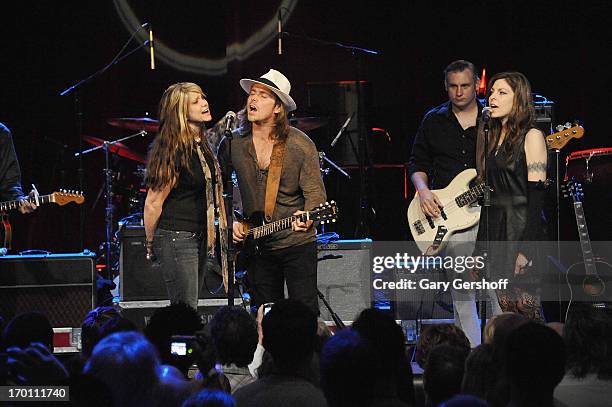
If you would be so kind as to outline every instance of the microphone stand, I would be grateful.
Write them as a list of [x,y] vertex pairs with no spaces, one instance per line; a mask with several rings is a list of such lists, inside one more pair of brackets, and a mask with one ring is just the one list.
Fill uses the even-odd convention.
[[233,221],[234,217],[233,202],[233,179],[232,179],[234,170],[232,160],[232,144],[233,136],[231,128],[224,131],[224,135],[227,141],[228,150],[227,159],[225,165],[226,177],[224,194],[227,223],[227,239],[228,249],[227,253],[228,275],[228,283],[227,296],[228,306],[233,306],[234,304],[235,277],[234,262],[236,250],[233,240]]
[[[59,96],[64,96],[74,91],[74,101],[76,130],[78,139],[78,150],[82,152],[83,146],[82,140],[83,138],[83,114],[81,100],[79,94],[79,87],[90,82],[108,70],[112,66],[120,62],[138,50],[149,44],[148,40],[144,42],[134,49],[122,56],[121,55],[140,29],[144,28],[149,23],[145,23],[137,28],[131,35],[130,39],[126,42],[122,48],[109,64],[73,85],[60,92]],[[81,206],[79,213],[79,235],[80,249],[84,251],[84,236],[85,214],[85,207]],[[84,192],[84,171],[81,153],[79,155],[77,174],[79,190]]]
[[111,246],[112,248],[113,212],[113,201],[112,182],[113,172],[110,166],[110,158],[109,151],[111,146],[137,136],[145,136],[149,133],[143,130],[139,132],[113,141],[105,141],[102,145],[83,151],[75,153],[75,156],[78,156],[80,161],[82,159],[82,155],[87,154],[100,149],[104,149],[105,159],[105,179],[106,197],[105,220],[105,250],[106,278],[113,281],[111,258],[112,253]]
[[369,204],[367,197],[366,190],[367,183],[365,167],[366,151],[367,146],[364,125],[364,109],[362,105],[361,79],[361,62],[359,56],[364,54],[375,55],[381,55],[378,51],[350,45],[343,44],[339,42],[326,41],[302,35],[285,32],[280,33],[289,38],[294,37],[304,39],[311,42],[323,45],[334,46],[348,51],[357,58],[356,67],[356,81],[357,111],[356,111],[358,123],[357,127],[358,137],[358,152],[357,157],[360,177],[359,200],[359,218],[354,234],[355,237],[359,237],[361,231],[366,236],[370,234],[369,227],[365,219]]
[[339,316],[334,312],[330,305],[327,301],[324,296],[318,288],[317,289],[317,294],[320,299],[321,299],[325,306],[328,310],[332,319],[336,325],[337,329],[344,329],[346,326]]
[[[484,176],[483,209],[485,212],[485,249],[483,255],[485,261],[484,274],[483,278],[488,281],[490,260],[488,256],[490,248],[489,229],[489,208],[491,204],[491,189],[488,182],[488,167],[489,151],[488,147],[489,143],[489,128],[490,118],[485,122],[483,123],[484,139],[484,163],[483,168]],[[484,343],[484,337],[486,322],[487,309],[486,302],[487,292],[483,290],[480,290],[480,317],[481,339],[481,343]]]

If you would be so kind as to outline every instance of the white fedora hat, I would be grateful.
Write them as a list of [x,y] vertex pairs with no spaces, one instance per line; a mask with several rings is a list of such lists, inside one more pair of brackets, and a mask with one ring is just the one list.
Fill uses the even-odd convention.
[[291,86],[289,81],[283,74],[276,70],[270,69],[268,72],[257,79],[241,79],[240,84],[247,94],[250,93],[253,84],[259,84],[266,87],[277,95],[285,106],[288,112],[295,110],[297,107],[295,102],[289,94],[291,89]]

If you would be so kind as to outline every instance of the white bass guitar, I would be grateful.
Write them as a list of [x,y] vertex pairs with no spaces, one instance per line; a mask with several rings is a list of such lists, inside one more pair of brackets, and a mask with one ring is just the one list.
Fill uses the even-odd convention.
[[478,223],[480,216],[480,206],[475,204],[478,198],[484,191],[484,183],[470,188],[469,183],[477,177],[476,169],[471,168],[463,171],[456,176],[445,189],[431,190],[439,199],[443,206],[440,210],[441,214],[437,219],[426,215],[421,210],[418,191],[407,209],[407,217],[411,233],[419,249],[426,255],[437,255],[445,246],[451,235],[459,231],[467,229]]

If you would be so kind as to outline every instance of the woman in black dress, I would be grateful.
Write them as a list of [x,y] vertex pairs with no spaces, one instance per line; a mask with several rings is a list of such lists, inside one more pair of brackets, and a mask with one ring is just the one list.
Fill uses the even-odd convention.
[[480,128],[477,144],[477,165],[480,181],[484,180],[485,153],[488,157],[486,168],[487,180],[492,189],[490,206],[482,210],[478,238],[478,247],[483,250],[488,233],[489,249],[489,279],[509,278],[510,282],[508,290],[497,290],[498,300],[503,311],[519,312],[533,319],[543,319],[537,290],[538,280],[536,270],[538,265],[536,243],[546,238],[541,216],[545,194],[545,186],[547,162],[547,151],[543,133],[535,127],[535,115],[529,80],[520,72],[504,72],[493,76],[489,82],[488,103],[491,109],[488,136],[488,151],[485,152],[485,137],[484,126]]

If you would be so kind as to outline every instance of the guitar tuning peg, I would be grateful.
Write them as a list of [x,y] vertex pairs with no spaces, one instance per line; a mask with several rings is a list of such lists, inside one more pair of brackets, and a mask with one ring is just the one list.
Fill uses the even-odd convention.
[[556,132],[560,132],[564,130],[564,126],[560,124],[558,125],[557,125],[555,129],[558,131]]
[[336,221],[336,219],[332,219],[332,223],[335,223]]
[[566,122],[564,126],[565,126],[565,129],[567,129],[571,128],[571,124],[570,122]]

